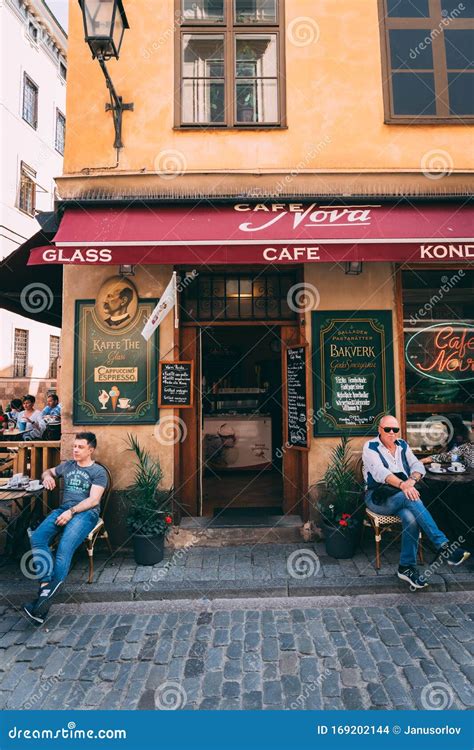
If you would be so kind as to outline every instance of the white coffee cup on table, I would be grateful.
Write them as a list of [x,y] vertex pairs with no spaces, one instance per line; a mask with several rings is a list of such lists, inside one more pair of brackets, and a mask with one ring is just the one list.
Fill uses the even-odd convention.
[[430,468],[435,471],[440,471],[441,467],[441,464],[438,462],[431,462]]

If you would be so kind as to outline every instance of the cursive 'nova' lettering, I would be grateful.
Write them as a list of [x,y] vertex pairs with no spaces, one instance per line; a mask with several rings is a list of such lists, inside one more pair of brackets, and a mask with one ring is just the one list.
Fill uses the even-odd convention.
[[276,213],[275,215],[259,224],[257,219],[256,221],[244,222],[239,225],[239,229],[244,232],[256,232],[264,230],[289,217],[292,219],[292,229],[295,230],[301,225],[306,226],[343,226],[350,225],[369,226],[371,222],[371,209],[343,208],[321,208],[314,203],[305,209],[297,212],[287,210]]

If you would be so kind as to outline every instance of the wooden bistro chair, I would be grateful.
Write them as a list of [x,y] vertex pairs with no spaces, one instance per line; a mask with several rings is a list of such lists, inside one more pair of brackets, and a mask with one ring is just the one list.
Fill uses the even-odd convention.
[[93,559],[95,543],[98,539],[105,540],[110,554],[113,554],[113,550],[107,530],[105,526],[104,517],[111,493],[112,485],[112,477],[108,468],[104,465],[97,462],[106,471],[108,479],[108,484],[104,491],[101,501],[101,511],[99,519],[96,525],[86,538],[85,543],[88,555],[89,565],[88,583],[91,584],[93,582],[94,568]]
[[[93,558],[95,545],[98,540],[105,540],[109,550],[110,554],[113,554],[113,550],[107,530],[105,526],[104,516],[106,512],[112,488],[112,477],[108,468],[103,463],[95,462],[107,472],[108,482],[101,499],[101,510],[99,519],[96,525],[84,540],[87,551],[89,564],[88,583],[92,585],[94,572],[94,565]],[[58,542],[55,542],[55,547]]]
[[[376,553],[376,569],[380,571],[381,565],[381,561],[380,546],[383,532],[394,532],[397,527],[401,527],[401,520],[398,516],[390,515],[383,515],[375,513],[366,508],[365,509],[366,518],[364,520],[364,527],[370,527],[374,530]],[[362,461],[361,456],[356,463],[355,467],[355,471],[358,481],[363,482]],[[422,543],[422,535],[420,530],[419,539],[418,556],[420,564],[424,563]]]
[[[383,532],[391,532],[395,531],[397,526],[401,528],[401,520],[398,516],[388,515],[381,515],[373,512],[366,508],[366,518],[364,524],[372,527],[375,535],[376,557],[376,569],[379,570],[381,565],[380,545]],[[419,536],[418,553],[418,557],[420,564],[424,563],[423,549],[422,544],[422,534],[420,530]]]

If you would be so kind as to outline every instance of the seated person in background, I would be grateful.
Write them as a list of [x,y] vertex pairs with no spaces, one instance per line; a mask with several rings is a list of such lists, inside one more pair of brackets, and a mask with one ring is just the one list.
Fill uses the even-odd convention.
[[35,401],[35,397],[29,394],[23,397],[23,410],[18,414],[17,425],[21,423],[26,423],[26,431],[23,436],[24,441],[40,440],[46,428],[46,424],[40,410],[34,408]]
[[12,399],[5,413],[9,423],[13,423],[15,428],[17,426],[17,422],[19,414],[23,408],[21,399]]
[[406,441],[397,437],[400,431],[399,423],[395,417],[387,415],[380,420],[378,428],[378,436],[365,443],[363,450],[363,472],[366,485],[365,501],[368,509],[377,514],[398,516],[402,524],[401,549],[400,560],[397,577],[407,582],[412,590],[423,588],[429,584],[417,570],[416,561],[420,529],[433,545],[436,550],[436,557],[442,556],[450,565],[459,565],[470,557],[470,553],[458,546],[450,544],[446,536],[439,528],[428,510],[423,503],[416,485],[426,472],[424,466],[415,456]]
[[[73,449],[73,460],[62,462],[56,467],[46,470],[42,475],[43,484],[49,490],[53,490],[56,485],[55,478],[63,476],[64,490],[60,507],[52,511],[31,535],[31,543],[34,567],[40,580],[40,585],[37,600],[23,605],[23,611],[31,623],[38,626],[43,624],[54,597],[67,577],[74,552],[94,528],[99,520],[101,498],[108,483],[107,471],[93,460],[93,454],[97,444],[95,434],[88,432],[76,433]],[[57,533],[61,534],[54,561],[49,547]]]
[[470,433],[468,428],[459,416],[454,416],[449,419],[452,426],[453,434],[446,447],[446,451],[438,454],[433,455],[424,460],[424,463],[431,463],[432,461],[442,463],[451,463],[457,456],[457,460],[463,463],[469,468],[474,468],[474,446],[470,438]]
[[53,393],[48,395],[47,400],[47,404],[42,412],[42,416],[55,417],[61,417],[61,405],[58,398],[57,394]]

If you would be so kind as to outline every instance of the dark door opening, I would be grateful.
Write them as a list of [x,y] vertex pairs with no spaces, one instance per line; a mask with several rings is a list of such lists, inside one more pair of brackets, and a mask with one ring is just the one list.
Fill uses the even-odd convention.
[[230,325],[203,328],[201,341],[202,361],[202,514],[231,520],[246,515],[257,523],[270,516],[283,514],[282,435],[282,408],[281,339],[279,326],[249,326]]

